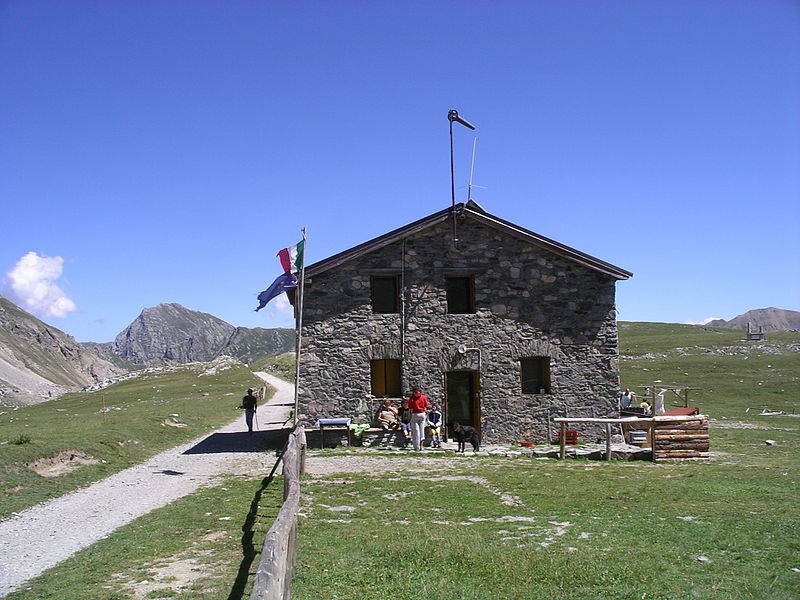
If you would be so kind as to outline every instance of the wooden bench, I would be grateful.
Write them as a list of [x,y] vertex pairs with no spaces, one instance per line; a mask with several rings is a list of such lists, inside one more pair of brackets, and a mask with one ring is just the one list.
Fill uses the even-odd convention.
[[362,432],[362,445],[366,447],[404,447],[408,442],[402,430],[385,430],[381,428],[372,427]]

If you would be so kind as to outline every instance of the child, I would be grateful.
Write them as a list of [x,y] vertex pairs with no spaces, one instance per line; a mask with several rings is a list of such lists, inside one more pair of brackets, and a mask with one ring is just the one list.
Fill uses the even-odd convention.
[[400,426],[406,439],[403,447],[406,448],[411,440],[412,435],[411,432],[411,410],[409,406],[409,400],[405,397],[402,401],[401,408],[399,412],[400,422]]
[[427,430],[431,438],[431,447],[437,448],[441,448],[441,440],[440,435],[442,420],[442,414],[438,409],[438,405],[432,405],[432,409],[427,415],[426,424]]

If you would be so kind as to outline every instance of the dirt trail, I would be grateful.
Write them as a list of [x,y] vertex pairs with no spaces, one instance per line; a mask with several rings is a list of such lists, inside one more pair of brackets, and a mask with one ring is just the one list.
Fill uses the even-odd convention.
[[295,386],[265,373],[255,373],[278,390],[269,402],[258,410],[259,432],[249,435],[246,431],[242,416],[212,434],[208,434],[155,456],[143,464],[127,469],[87,487],[30,508],[0,523],[0,598],[34,577],[135,519],[174,500],[187,495],[225,473],[251,473],[256,476],[268,473],[274,464],[275,456],[259,451],[259,440],[276,433],[288,418]]

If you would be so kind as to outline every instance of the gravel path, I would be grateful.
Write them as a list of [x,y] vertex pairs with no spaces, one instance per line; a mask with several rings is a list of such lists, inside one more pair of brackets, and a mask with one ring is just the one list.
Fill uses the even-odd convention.
[[264,438],[275,438],[287,419],[293,402],[293,385],[265,373],[255,373],[278,390],[272,399],[257,411],[261,431],[250,436],[246,431],[242,416],[213,434],[206,435],[155,456],[143,464],[125,470],[87,487],[30,508],[0,523],[0,597],[5,596],[25,582],[135,519],[213,482],[220,475],[227,473],[263,475],[271,470],[275,460],[270,454],[258,451]]

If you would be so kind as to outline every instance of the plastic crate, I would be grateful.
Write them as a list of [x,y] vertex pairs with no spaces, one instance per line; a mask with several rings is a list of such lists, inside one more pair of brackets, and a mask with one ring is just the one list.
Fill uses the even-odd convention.
[[[568,429],[563,432],[566,445],[578,445],[578,434],[577,430]],[[557,443],[561,443],[562,432],[559,429]]]

